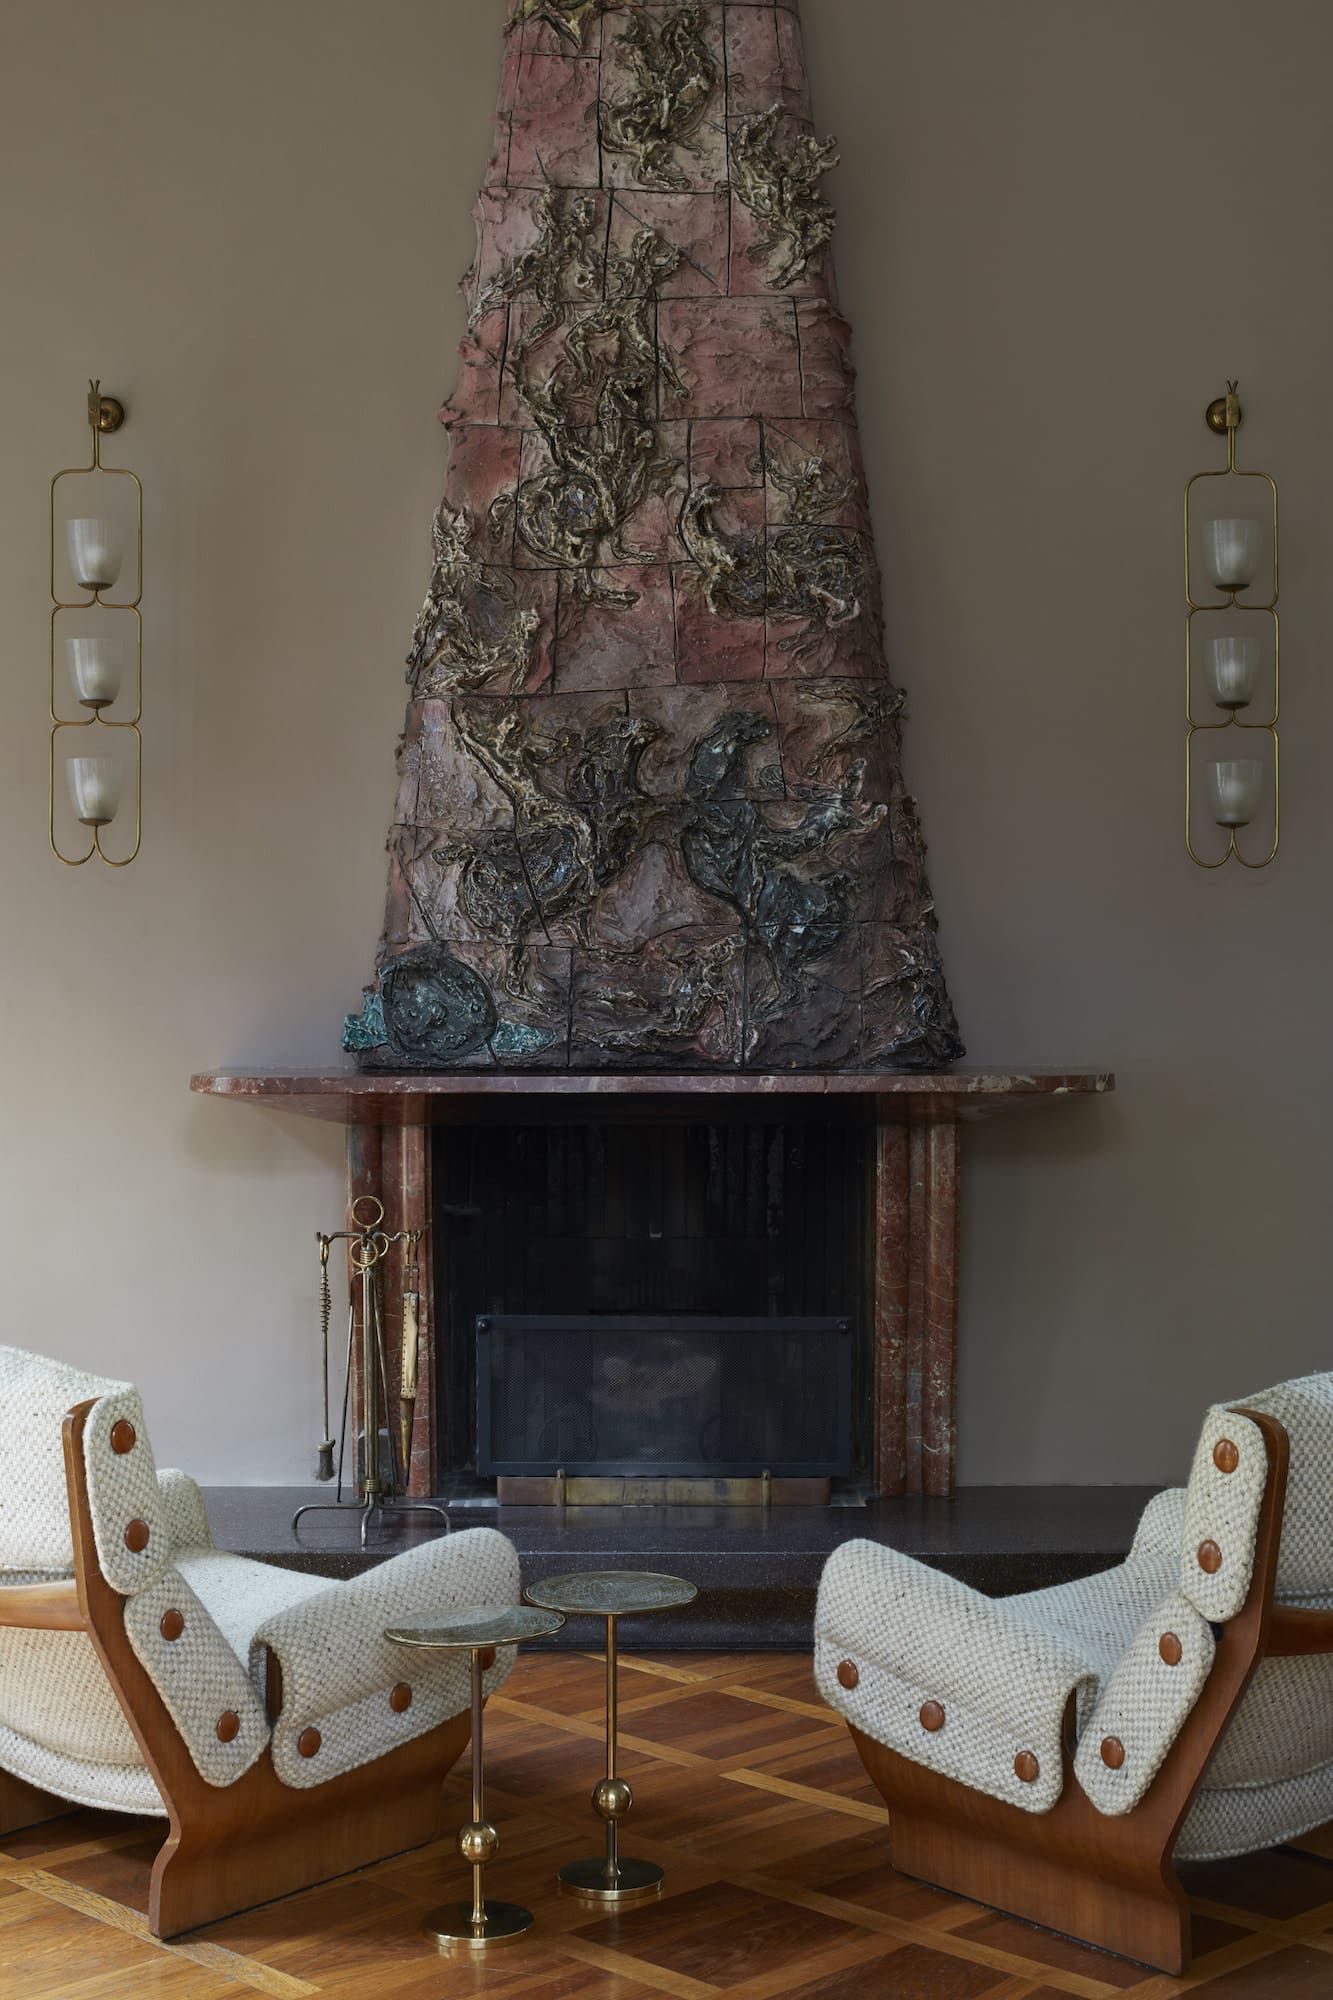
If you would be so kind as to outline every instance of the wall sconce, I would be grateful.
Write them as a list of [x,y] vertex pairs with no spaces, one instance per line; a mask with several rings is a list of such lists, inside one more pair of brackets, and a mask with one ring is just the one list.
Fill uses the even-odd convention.
[[[1205,413],[1209,428],[1227,439],[1226,468],[1194,475],[1185,486],[1184,529],[1186,621],[1186,714],[1185,841],[1189,858],[1202,868],[1217,869],[1233,857],[1247,869],[1264,869],[1277,855],[1280,837],[1280,752],[1279,737],[1280,663],[1278,490],[1271,476],[1236,466],[1236,436],[1243,414],[1234,380]],[[1212,512],[1195,524],[1195,487],[1208,480],[1261,482],[1263,514]],[[1211,820],[1226,833],[1226,846],[1215,860],[1202,857],[1194,845],[1194,803],[1200,790]],[[1242,849],[1239,835],[1262,814],[1267,822],[1266,774],[1271,785],[1271,839],[1261,860],[1249,857]],[[1255,751],[1271,743],[1271,755],[1204,756],[1203,748],[1246,750],[1246,737],[1218,738],[1217,731],[1247,731]],[[1261,720],[1247,718],[1262,676],[1266,689],[1271,679],[1271,713]],[[1200,572],[1220,595],[1206,602],[1196,600],[1194,579]],[[1194,709],[1198,695],[1211,705],[1209,719],[1199,720]],[[1242,486],[1216,488],[1218,500],[1248,491]],[[1202,689],[1196,673],[1196,650],[1202,657]]]
[[[68,866],[81,866],[95,854],[109,865],[124,868],[138,855],[141,838],[142,770],[142,485],[129,469],[102,466],[101,437],[118,432],[124,421],[124,406],[89,383],[87,411],[92,443],[89,464],[59,471],[50,484],[50,664],[49,838],[53,853]],[[119,814],[127,777],[133,775],[133,846],[118,857],[103,850],[102,833]],[[56,826],[63,785],[77,822],[91,832],[85,852],[65,853]],[[91,478],[89,512],[57,520],[57,490],[64,481]],[[95,512],[107,480],[132,481],[133,524],[124,511]],[[111,597],[123,569],[132,525],[134,594]],[[125,688],[132,647],[132,692],[119,715],[114,712]],[[114,754],[117,741],[133,745],[130,756]],[[73,705],[86,711],[81,717],[66,712]]]

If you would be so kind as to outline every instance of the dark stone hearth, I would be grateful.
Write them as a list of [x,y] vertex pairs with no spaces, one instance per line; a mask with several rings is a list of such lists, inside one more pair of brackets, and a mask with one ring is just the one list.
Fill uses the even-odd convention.
[[837,150],[812,129],[795,7],[672,0],[640,11],[577,0],[513,0],[493,157],[477,207],[478,254],[465,283],[471,318],[450,406],[451,454],[428,591],[408,657],[409,696],[378,975],[344,1041],[365,1069],[754,1071],[940,1069],[962,1054],[940,960],[919,824],[901,770],[902,695],[883,659],[878,577],[855,423],[847,327],[836,312],[829,250],[835,216],[819,185]]
[[[860,1536],[891,1545],[994,1595],[1043,1587],[1111,1567],[1127,1554],[1139,1516],[1155,1488],[966,1488],[949,1499],[872,1500],[865,1505],[762,1510],[691,1508],[499,1508],[472,1500],[456,1507],[454,1526],[496,1525],[516,1543],[525,1582],[568,1568],[651,1568],[679,1573],[700,1585],[700,1598],[686,1611],[626,1622],[624,1644],[656,1651],[692,1647],[805,1647],[810,1644],[815,1592],[826,1556],[843,1541]],[[436,1533],[423,1516],[375,1533],[370,1551],[360,1550],[356,1514],[313,1517],[295,1537],[290,1514],[305,1498],[328,1498],[327,1489],[209,1488],[208,1511],[220,1547],[329,1577],[353,1575]],[[591,1625],[572,1620],[555,1643],[593,1648],[597,1636]]]

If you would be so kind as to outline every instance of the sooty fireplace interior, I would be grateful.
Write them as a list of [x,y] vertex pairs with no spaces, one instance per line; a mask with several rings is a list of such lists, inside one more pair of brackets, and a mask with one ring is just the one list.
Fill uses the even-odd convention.
[[452,1129],[434,1154],[437,1431],[440,1471],[498,1476],[507,1498],[544,1497],[540,1489],[513,1483],[570,1476],[817,1480],[851,1476],[868,1464],[869,1440],[853,1412],[863,1409],[869,1316],[865,1250],[868,1130],[825,1116],[783,1120],[613,1123],[584,1119]]

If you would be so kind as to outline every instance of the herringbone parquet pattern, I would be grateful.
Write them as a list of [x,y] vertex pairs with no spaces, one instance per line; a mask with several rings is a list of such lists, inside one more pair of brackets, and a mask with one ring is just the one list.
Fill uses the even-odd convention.
[[[598,1846],[587,1795],[600,1769],[602,1665],[590,1655],[530,1654],[488,1712],[489,1809],[501,1828],[502,1852],[490,1875],[493,1894],[530,1904],[539,1922],[528,1938],[475,1965],[441,1959],[416,1928],[426,1906],[465,1892],[451,1840],[163,1946],[149,1936],[141,1914],[156,1833],[142,1823],[82,1812],[6,1841],[0,1859],[0,2000],[465,2000],[840,2000],[1112,2000],[1163,2000],[1187,1992],[1215,2000],[1328,2000],[1333,1993],[1333,1833],[1255,1859],[1192,1869],[1196,1966],[1186,1981],[1159,1977],[893,1875],[884,1861],[883,1814],[843,1728],[814,1696],[808,1660],[787,1655],[624,1657],[621,1666],[623,1769],[637,1790],[627,1851],[652,1855],[670,1871],[662,1900],[611,1919],[557,1894],[555,1867]],[[466,1817],[466,1775],[450,1779],[451,1808]]]

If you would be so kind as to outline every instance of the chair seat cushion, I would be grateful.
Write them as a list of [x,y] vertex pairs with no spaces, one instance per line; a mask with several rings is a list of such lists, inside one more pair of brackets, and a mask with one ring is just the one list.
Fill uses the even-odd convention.
[[330,1579],[212,1550],[182,1556],[176,1566],[242,1664],[249,1669],[252,1635],[268,1618],[330,1590]]
[[14,1732],[44,1752],[88,1763],[143,1766],[138,1746],[89,1638],[84,1633],[5,1628],[0,1629],[0,1730]]

